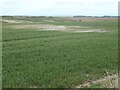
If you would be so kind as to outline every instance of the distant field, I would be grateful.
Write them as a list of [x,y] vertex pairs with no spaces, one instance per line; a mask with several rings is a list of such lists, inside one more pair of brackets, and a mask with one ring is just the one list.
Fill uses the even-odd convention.
[[2,42],[3,46],[2,50],[3,50],[2,58],[3,58],[2,62],[3,66],[3,87],[9,88],[12,87],[33,87],[42,88],[46,87],[51,88],[51,87],[55,88],[66,87],[75,87],[81,84],[91,80],[95,80],[100,78],[105,77],[105,69],[110,74],[115,74],[119,72],[117,71],[118,65],[118,38],[117,19],[95,18],[82,18],[48,17],[3,17],[2,24],[3,41]]

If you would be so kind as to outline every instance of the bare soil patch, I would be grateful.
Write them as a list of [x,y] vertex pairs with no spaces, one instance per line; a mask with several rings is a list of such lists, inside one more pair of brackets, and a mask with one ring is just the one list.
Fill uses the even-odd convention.
[[58,23],[56,21],[52,20],[43,20],[46,22],[53,22]]
[[101,30],[80,30],[78,31],[73,31],[76,33],[86,33],[95,32],[102,33],[107,32],[109,31]]
[[94,30],[90,30],[89,27],[83,26],[68,26],[56,25],[42,24],[36,24],[28,25],[30,24],[26,25],[11,25],[10,27],[19,29],[23,28],[21,29],[25,28],[24,29],[26,28],[31,29],[32,27],[33,30],[40,31],[51,31],[56,30],[69,32],[78,33],[87,33],[94,32],[103,33],[108,31],[102,30],[98,30],[100,29]]
[[31,25],[27,24],[29,25],[11,25],[10,27],[19,29],[22,28],[30,28],[42,30],[75,30],[78,29],[76,30],[83,28],[88,28],[90,27],[80,26],[68,26],[56,25],[42,24],[35,24]]
[[64,26],[57,26],[46,24],[36,24],[32,25],[12,25],[13,28],[18,28],[16,29],[25,28],[31,29],[29,28],[37,29],[37,31],[46,30],[44,31],[49,30],[65,30],[67,28]]
[[29,21],[16,20],[2,20],[2,22],[11,23],[34,23]]

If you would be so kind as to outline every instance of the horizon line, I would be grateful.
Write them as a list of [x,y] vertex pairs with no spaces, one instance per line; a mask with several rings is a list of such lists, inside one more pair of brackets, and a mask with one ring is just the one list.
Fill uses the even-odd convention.
[[85,17],[83,16],[88,17],[105,17],[103,16],[113,17],[120,16],[118,15],[0,15],[1,16],[22,16],[20,17],[25,16],[29,16],[27,17],[32,16],[36,16],[40,17],[38,16],[45,17],[73,17],[75,16],[78,17],[76,16],[81,17]]

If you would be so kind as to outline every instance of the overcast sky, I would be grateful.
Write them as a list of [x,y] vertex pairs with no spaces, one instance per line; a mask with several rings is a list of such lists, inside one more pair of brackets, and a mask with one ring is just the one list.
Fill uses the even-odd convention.
[[40,15],[47,16],[65,16],[82,15],[90,15],[95,16],[112,15],[118,15],[118,1],[120,0],[0,0],[0,15],[35,15],[42,16]]

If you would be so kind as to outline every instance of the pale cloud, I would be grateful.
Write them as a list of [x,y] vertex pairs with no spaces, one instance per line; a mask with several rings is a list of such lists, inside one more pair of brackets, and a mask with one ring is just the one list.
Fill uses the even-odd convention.
[[118,5],[118,1],[120,0],[1,0],[0,3],[0,10],[2,9],[1,15],[48,15],[46,16],[53,15],[117,15]]

